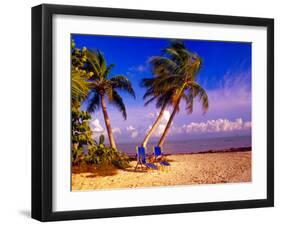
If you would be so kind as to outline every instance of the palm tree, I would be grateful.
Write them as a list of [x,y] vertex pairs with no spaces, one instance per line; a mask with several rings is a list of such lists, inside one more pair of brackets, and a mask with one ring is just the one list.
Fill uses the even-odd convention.
[[87,103],[87,110],[90,112],[94,112],[101,106],[107,131],[110,144],[112,148],[116,149],[116,144],[114,139],[106,104],[106,97],[110,104],[115,105],[122,114],[125,120],[127,116],[125,105],[122,98],[117,91],[119,90],[127,92],[135,98],[135,93],[132,87],[131,83],[128,78],[123,75],[108,76],[114,66],[113,64],[108,65],[104,56],[101,52],[97,50],[98,51],[87,51],[87,62],[85,68],[89,75],[89,81],[91,82],[89,95],[86,101]]
[[202,64],[202,61],[199,56],[195,54],[190,52],[185,46],[183,42],[179,41],[173,41],[170,47],[164,49],[165,55],[154,58],[154,66],[162,68],[164,66],[169,73],[169,75],[161,78],[157,82],[157,86],[161,89],[162,86],[162,93],[165,93],[169,91],[173,93],[170,100],[173,106],[173,110],[171,115],[168,121],[164,131],[159,141],[158,146],[163,146],[165,140],[167,136],[173,120],[176,114],[179,110],[180,101],[184,99],[186,103],[186,109],[188,114],[192,113],[194,100],[197,96],[202,105],[202,109],[204,113],[208,110],[209,106],[208,96],[206,92],[196,81],[199,72]]
[[162,118],[164,114],[164,112],[168,105],[171,104],[172,97],[174,93],[173,89],[170,89],[166,88],[166,92],[163,93],[163,87],[158,87],[157,83],[161,80],[160,77],[164,80],[166,76],[168,76],[165,70],[161,70],[155,71],[160,68],[157,68],[153,67],[153,58],[151,61],[154,75],[157,77],[153,78],[146,78],[142,80],[142,86],[147,88],[147,90],[143,98],[145,99],[149,99],[145,102],[145,106],[146,106],[150,103],[156,100],[156,108],[161,108],[159,113],[155,121],[152,126],[147,133],[141,145],[142,147],[146,147],[148,141],[160,123]]
[[[159,114],[154,123],[150,129],[147,133],[141,145],[145,147],[149,139],[160,123],[164,113],[165,109],[175,101],[176,93],[178,86],[173,83],[174,76],[172,76],[178,68],[178,60],[174,57],[165,57],[165,55],[173,53],[174,50],[170,48],[166,48],[164,51],[164,56],[153,57],[150,61],[153,73],[155,77],[153,78],[146,78],[142,80],[142,86],[146,88],[147,90],[144,96],[144,99],[150,98],[145,104],[145,106],[152,102],[156,99],[156,107],[161,109]],[[181,43],[176,42],[172,42],[172,45],[178,49],[178,45]],[[189,54],[186,49],[186,51],[184,54]]]

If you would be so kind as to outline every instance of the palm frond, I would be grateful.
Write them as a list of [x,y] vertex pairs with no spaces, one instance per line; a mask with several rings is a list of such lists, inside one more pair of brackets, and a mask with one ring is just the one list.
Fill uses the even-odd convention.
[[113,89],[119,89],[123,91],[125,91],[135,98],[135,93],[132,87],[132,85],[131,83],[126,76],[122,75],[117,75],[111,78],[110,79]]
[[159,76],[171,74],[169,73],[175,73],[176,69],[177,71],[178,66],[174,61],[166,57],[158,56],[154,56],[150,61],[150,65],[151,63],[152,70],[154,74]]
[[198,97],[200,102],[201,102],[202,106],[203,113],[206,113],[209,107],[209,103],[208,96],[205,90],[197,83],[193,81],[189,83],[189,87],[187,91],[189,96],[190,96],[189,98],[195,99],[193,98]]
[[194,98],[192,94],[192,92],[191,92],[187,94],[184,93],[182,96],[183,100],[184,99],[186,103],[186,110],[188,114],[191,114],[193,111]]
[[107,78],[111,71],[114,66],[114,64],[110,64],[106,69],[104,73],[104,77]]
[[156,93],[153,87],[151,87],[147,89],[143,97],[144,100],[151,96],[156,96],[156,98],[158,94]]
[[106,60],[103,54],[98,49],[97,52],[97,59],[99,63],[101,73],[104,78],[106,76],[107,64]]
[[127,117],[126,108],[123,101],[122,97],[114,90],[112,92],[112,96],[113,98],[111,102],[110,103],[116,106],[120,112],[121,112],[124,119],[128,118]]
[[179,40],[172,40],[169,47],[163,50],[164,54],[169,55],[167,56],[173,60],[174,61],[178,63],[176,64],[180,64],[183,62],[188,60],[191,54],[185,46],[183,42]]
[[164,93],[172,89],[176,89],[180,87],[181,87],[184,82],[184,76],[180,75],[173,74],[168,76],[163,76],[158,79],[154,81],[153,86],[154,89],[156,94],[159,94]]
[[164,105],[168,103],[168,104],[172,104],[172,100],[174,95],[175,95],[175,91],[176,90],[172,89],[168,91],[157,98],[156,105],[157,108],[161,108]]
[[140,84],[141,87],[147,87],[148,88],[152,86],[154,82],[155,78],[146,78],[142,79],[142,80]]
[[113,101],[114,97],[113,96],[113,88],[110,84],[109,86],[104,86],[104,90],[108,99],[110,102]]
[[93,72],[93,78],[90,79],[92,79],[96,77],[100,77],[101,73],[100,65],[99,62],[98,57],[96,52],[91,50],[87,50],[86,54],[87,60],[87,64],[86,62],[85,69],[89,72]]
[[72,97],[75,98],[85,98],[87,95],[89,91],[89,88],[90,82],[87,82],[83,76],[82,72],[79,70],[72,70]]
[[88,99],[87,100],[87,111],[92,112],[90,113],[97,111],[99,109],[100,105],[100,97],[98,93],[93,91],[90,94]]
[[145,102],[144,106],[147,106],[148,105],[156,99],[159,97],[156,96],[151,97],[150,99]]
[[202,59],[198,56],[194,54],[192,57],[191,61],[187,66],[185,69],[188,73],[187,79],[193,81],[195,81],[196,80],[200,70],[201,70],[202,66]]

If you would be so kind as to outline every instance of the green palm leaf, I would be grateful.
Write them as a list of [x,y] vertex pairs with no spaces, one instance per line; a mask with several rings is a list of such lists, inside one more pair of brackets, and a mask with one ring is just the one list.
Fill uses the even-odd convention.
[[113,90],[112,94],[113,94],[112,96],[113,98],[111,102],[110,103],[116,106],[118,110],[122,113],[123,118],[126,119],[127,117],[126,108],[123,101],[122,97],[114,90]]
[[111,78],[110,79],[111,85],[112,83],[112,88],[115,89],[119,89],[125,91],[135,98],[135,93],[132,87],[132,85],[130,81],[129,82],[128,78],[123,75],[117,75]]
[[87,95],[89,91],[89,88],[90,82],[87,82],[83,76],[83,73],[80,71],[72,70],[72,97],[75,98],[85,98]]
[[99,109],[100,105],[100,97],[98,93],[93,91],[92,91],[89,96],[91,96],[88,99],[87,111],[92,112],[94,112]]
[[193,81],[189,83],[189,89],[187,90],[190,96],[190,98],[195,99],[193,98],[198,97],[200,102],[202,106],[203,113],[207,113],[206,112],[209,108],[209,103],[208,96],[205,90],[197,83]]

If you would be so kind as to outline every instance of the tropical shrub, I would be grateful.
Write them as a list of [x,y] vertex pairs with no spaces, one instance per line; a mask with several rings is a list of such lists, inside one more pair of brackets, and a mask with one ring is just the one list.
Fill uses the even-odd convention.
[[86,156],[85,157],[85,161],[87,164],[104,165],[112,165],[118,168],[127,168],[129,165],[129,160],[128,156],[124,153],[119,151],[116,149],[109,146],[105,146],[104,141],[104,135],[99,136],[99,142],[95,141],[94,140],[94,145],[92,145],[88,148],[88,152]]
[[71,69],[72,77],[72,110],[71,108],[72,116],[72,164],[77,165],[83,163],[85,156],[83,152],[84,145],[89,146],[93,145],[92,133],[90,128],[89,123],[91,116],[87,111],[83,111],[80,109],[82,101],[86,98],[89,91],[89,87],[90,83],[87,80],[87,74],[83,67],[86,60],[86,49],[84,48],[81,50],[75,47],[74,41],[73,40],[71,45],[72,51],[72,71]]
[[84,159],[83,147],[86,146],[84,145],[90,146],[94,144],[94,142],[92,138],[92,132],[89,125],[89,120],[91,119],[91,115],[88,112],[80,110],[80,103],[76,102],[72,103],[72,164],[75,165],[80,164]]

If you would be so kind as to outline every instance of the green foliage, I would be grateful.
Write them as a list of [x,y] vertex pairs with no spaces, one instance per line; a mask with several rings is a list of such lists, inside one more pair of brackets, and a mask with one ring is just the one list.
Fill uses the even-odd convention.
[[88,112],[80,110],[80,103],[78,102],[73,102],[72,105],[72,164],[75,165],[79,164],[84,161],[83,146],[85,145],[90,146],[94,144],[94,142],[92,138],[92,132],[89,125],[89,122],[91,118],[90,114]]
[[113,165],[119,168],[125,168],[129,166],[129,159],[127,155],[121,152],[116,149],[110,147],[106,147],[104,144],[104,137],[102,134],[99,139],[99,142],[94,141],[94,145],[93,145],[88,148],[88,152],[85,156],[85,161],[87,164],[104,165]]
[[[105,138],[102,134],[99,138],[99,143],[92,138],[92,132],[89,123],[91,119],[91,116],[89,112],[80,110],[81,102],[90,97],[91,102],[88,107],[93,111],[100,105],[100,91],[106,93],[110,101],[117,106],[126,119],[126,110],[122,99],[116,91],[116,89],[126,90],[134,96],[134,92],[128,79],[122,75],[116,76],[104,82],[99,81],[99,77],[103,79],[107,77],[113,65],[107,66],[104,57],[99,53],[91,52],[84,48],[81,50],[76,48],[73,39],[71,45],[72,51],[72,121],[72,164],[75,165],[85,164],[104,165],[113,165],[119,168],[124,168],[128,167],[129,163],[128,157],[123,153],[114,148],[108,147],[104,144]],[[83,147],[87,147],[88,151],[83,153]],[[105,85],[102,89],[100,88]]]
[[[181,41],[173,40],[169,47],[165,48],[161,56],[156,56],[151,58],[150,62],[154,76],[153,78],[146,78],[142,80],[142,86],[146,88],[147,90],[144,96],[146,100],[145,106],[146,105],[156,100],[156,107],[159,108],[167,104],[175,106],[177,100],[182,98],[185,100],[187,113],[192,113],[193,109],[194,100],[197,96],[201,103],[203,112],[207,111],[209,107],[208,97],[206,92],[196,81],[198,75],[202,65],[202,59],[196,54],[189,51]],[[183,93],[179,91],[183,89]]]
[[86,71],[89,76],[89,81],[91,82],[90,89],[91,89],[90,94],[88,98],[88,112],[95,112],[100,106],[100,96],[107,96],[108,101],[112,104],[117,107],[117,109],[122,113],[124,120],[127,117],[125,105],[122,98],[118,92],[119,91],[124,91],[128,93],[135,98],[135,93],[132,87],[131,83],[126,76],[122,75],[117,75],[109,77],[111,71],[114,66],[113,64],[108,65],[104,56],[100,51],[94,51],[86,50],[86,57],[87,59],[84,67]]
[[83,145],[92,145],[93,143],[92,134],[91,130],[89,126],[89,122],[91,118],[90,114],[88,112],[80,110],[81,101],[82,101],[86,98],[89,91],[89,87],[90,83],[87,80],[87,74],[83,67],[86,60],[86,49],[81,50],[76,48],[73,39],[71,44],[72,54],[72,69],[71,73],[72,79],[72,107],[71,111],[72,115],[72,164],[75,165],[82,163],[84,160]]
[[75,44],[73,40],[71,45],[72,49],[71,57],[72,63],[71,73],[72,77],[72,100],[75,101],[83,101],[87,96],[89,92],[89,88],[91,84],[91,82],[87,80],[89,76],[88,74],[84,68],[85,63],[87,60],[87,54],[86,56],[87,50],[88,49],[84,48],[81,50],[77,48],[75,48]]
[[[101,135],[98,142],[92,138],[92,134],[91,130],[89,126],[89,121],[91,117],[89,113],[85,111],[81,111],[73,107],[72,110],[72,164],[75,165],[85,164],[96,165],[112,165],[119,168],[125,168],[129,166],[129,159],[126,154],[119,151],[104,144],[105,139],[104,135]],[[86,153],[83,152],[83,146],[85,145],[87,146],[88,152]]]
[[99,139],[99,145],[104,144],[105,139],[104,135],[101,135]]
[[83,148],[82,147],[78,147],[78,145],[73,145],[72,148],[72,165],[78,165],[84,161],[84,159]]
[[89,88],[90,82],[86,81],[85,78],[85,72],[82,70],[76,69],[72,69],[72,100],[82,100],[86,98],[89,91]]

